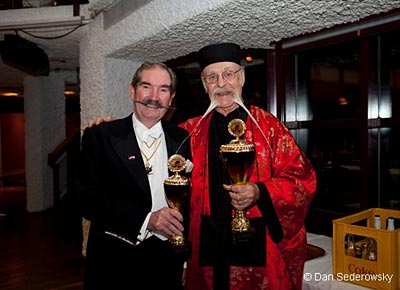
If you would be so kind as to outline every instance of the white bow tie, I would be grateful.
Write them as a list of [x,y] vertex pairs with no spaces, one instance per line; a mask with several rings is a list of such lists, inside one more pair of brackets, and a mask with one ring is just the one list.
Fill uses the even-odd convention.
[[159,138],[162,133],[162,131],[160,127],[156,127],[155,129],[154,127],[150,129],[150,131],[148,135],[151,136],[151,137],[156,139]]
[[153,128],[144,132],[143,131],[142,137],[143,135],[142,141],[148,144],[152,143],[155,140],[153,139],[157,139],[161,136],[162,132],[162,129],[158,127],[157,128]]

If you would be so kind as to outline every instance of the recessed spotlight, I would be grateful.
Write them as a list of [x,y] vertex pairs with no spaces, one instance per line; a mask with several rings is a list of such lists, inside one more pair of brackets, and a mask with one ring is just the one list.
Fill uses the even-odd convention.
[[67,95],[77,95],[77,92],[75,91],[69,90],[64,91],[64,94]]

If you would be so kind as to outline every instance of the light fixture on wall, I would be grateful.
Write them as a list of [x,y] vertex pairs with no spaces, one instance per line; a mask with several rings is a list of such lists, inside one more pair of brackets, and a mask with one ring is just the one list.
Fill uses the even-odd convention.
[[78,93],[76,91],[70,90],[66,90],[65,89],[64,94],[69,96],[73,95],[77,95]]
[[18,90],[6,88],[0,88],[0,97],[22,97],[22,92]]
[[253,57],[248,53],[245,58],[246,62],[249,63],[253,62]]
[[0,96],[9,97],[16,97],[20,96],[18,93],[14,92],[2,92],[1,91]]
[[349,103],[349,102],[347,98],[345,97],[339,97],[338,100],[338,104],[342,106],[350,104]]

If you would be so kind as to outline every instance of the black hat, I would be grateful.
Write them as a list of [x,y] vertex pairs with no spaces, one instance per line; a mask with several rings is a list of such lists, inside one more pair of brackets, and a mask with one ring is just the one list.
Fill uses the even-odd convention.
[[218,43],[216,44],[212,44],[204,47],[199,50],[198,55],[198,60],[201,70],[202,70],[207,66],[214,63],[227,61],[236,63],[240,65],[241,56],[241,52],[240,48],[237,44],[233,43]]

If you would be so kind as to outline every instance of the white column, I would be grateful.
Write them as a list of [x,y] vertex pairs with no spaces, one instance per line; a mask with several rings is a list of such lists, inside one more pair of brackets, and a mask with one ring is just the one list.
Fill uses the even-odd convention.
[[[126,117],[133,109],[133,105],[129,98],[129,87],[134,71],[138,68],[139,64],[131,60],[110,58],[106,56],[105,44],[111,45],[103,28],[100,16],[94,20],[90,25],[90,29],[84,30],[87,34],[80,40],[80,81],[81,123],[81,127],[85,127],[89,121],[99,117],[110,115],[116,118]],[[118,35],[124,35],[121,31]]]
[[26,175],[27,212],[37,212],[45,210],[53,206],[53,178],[52,171],[48,163],[48,154],[54,150],[65,138],[65,119],[64,74],[56,72],[51,72],[49,76],[38,77],[28,76],[24,78],[24,102],[25,124],[25,145],[26,159],[25,158]]

